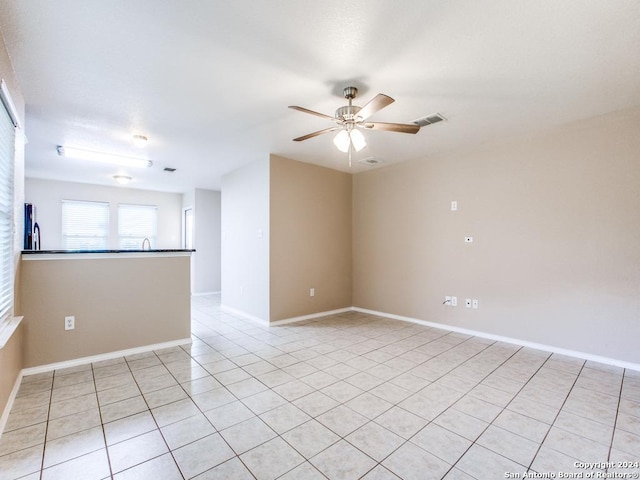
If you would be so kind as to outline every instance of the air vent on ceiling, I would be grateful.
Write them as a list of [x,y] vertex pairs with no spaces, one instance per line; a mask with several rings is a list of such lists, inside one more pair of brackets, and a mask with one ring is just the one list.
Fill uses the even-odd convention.
[[420,118],[412,122],[422,127],[444,121],[447,119],[439,113],[435,113]]
[[176,168],[169,167],[165,167],[163,170],[166,172],[171,172],[171,173],[176,171]]
[[383,162],[373,157],[367,157],[369,158],[365,158],[358,161],[358,163],[360,163],[372,166],[381,164]]

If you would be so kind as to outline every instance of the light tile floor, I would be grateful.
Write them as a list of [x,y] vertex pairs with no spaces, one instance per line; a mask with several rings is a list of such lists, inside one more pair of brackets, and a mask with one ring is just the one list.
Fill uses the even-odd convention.
[[279,327],[266,328],[220,311],[218,296],[193,298],[193,344],[24,377],[0,443],[0,480],[105,479],[345,479],[472,479],[525,478],[525,474],[581,474],[580,478],[612,478],[606,474],[638,474],[640,458],[640,373],[474,337],[358,313],[350,313]]

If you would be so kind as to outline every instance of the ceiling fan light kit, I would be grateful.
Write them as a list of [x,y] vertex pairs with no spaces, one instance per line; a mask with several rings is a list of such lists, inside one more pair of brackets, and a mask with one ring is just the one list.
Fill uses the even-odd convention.
[[366,145],[366,141],[363,134],[357,130],[346,131],[348,130],[342,130],[334,137],[333,141],[336,147],[342,152],[347,153],[351,147],[357,152],[363,149]]
[[393,98],[383,94],[379,94],[362,107],[357,106],[352,103],[358,92],[357,87],[349,86],[343,89],[343,95],[348,101],[348,105],[342,106],[337,109],[333,117],[298,106],[289,106],[289,108],[330,120],[338,125],[292,139],[296,141],[302,141],[327,133],[339,130],[333,141],[335,145],[340,151],[351,154],[352,150],[361,151],[366,145],[366,141],[360,129],[377,130],[415,134],[420,130],[420,125],[414,124],[408,124],[373,122],[366,121],[370,116],[394,102]]

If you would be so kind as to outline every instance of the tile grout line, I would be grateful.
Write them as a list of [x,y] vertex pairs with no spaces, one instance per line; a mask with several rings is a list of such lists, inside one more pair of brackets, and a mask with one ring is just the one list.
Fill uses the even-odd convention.
[[[618,419],[620,411],[620,407],[622,400],[622,396],[624,388],[625,379],[627,375],[626,373],[626,369],[624,369],[620,385],[617,405],[616,406],[616,412],[611,436],[611,440],[609,446],[607,461],[609,464],[611,461],[611,456],[613,449],[613,445],[616,433]],[[608,466],[605,472],[609,472],[610,468]]]
[[51,414],[52,401],[53,395],[53,390],[55,378],[55,370],[51,376],[51,386],[49,400],[47,415],[43,445],[41,465],[39,475],[40,480],[41,480],[44,473],[44,465],[46,450],[47,438],[49,427],[49,418]]
[[[549,435],[555,423],[563,410],[563,406],[564,407],[580,376],[586,365],[586,361],[584,361],[581,366],[579,371],[576,375],[571,387],[567,393],[564,400],[559,408],[557,413],[554,418],[540,444],[528,468],[528,472],[532,470],[532,466],[541,449]],[[541,368],[545,365],[543,364],[540,368]],[[544,362],[547,363],[548,359]],[[553,449],[551,450],[558,451]]]
[[[486,422],[488,423],[487,427],[484,428],[481,433],[477,435],[476,439],[472,441],[468,448],[461,454],[456,462],[452,464],[450,468],[445,472],[444,476],[448,475],[456,466],[460,460],[460,459],[464,457],[464,456],[476,443],[477,439],[481,437],[484,432],[492,425],[493,425],[493,421],[491,422]],[[481,384],[483,380],[487,378],[499,368],[503,365],[509,360],[515,356],[518,352],[522,351],[524,347],[521,347],[516,350],[508,357],[498,365],[489,373],[483,377],[483,379],[476,383],[475,387]],[[462,365],[463,365],[469,361],[473,358],[474,358],[482,352],[486,351],[489,348],[499,342],[496,341],[488,345],[487,348],[483,349],[483,350],[472,357],[471,357],[461,364]],[[444,374],[436,380],[436,381],[444,377],[444,376],[449,374],[452,370]],[[411,440],[411,438],[413,438],[420,432],[416,432],[407,442]],[[446,411],[458,402],[456,401],[455,403],[448,407],[445,411]],[[427,425],[434,423],[432,419]],[[502,411],[506,410],[506,406],[502,408]],[[451,431],[445,427],[441,427],[449,431]],[[466,395],[472,390],[470,390],[464,395]],[[460,435],[455,432],[451,432],[458,435]],[[499,453],[495,452],[493,452],[499,455],[501,455]],[[443,412],[438,415],[438,416],[442,415]],[[487,447],[482,447],[485,448]]]
[[98,395],[98,390],[93,363],[91,363],[91,373],[95,391],[97,406],[98,404],[98,412],[100,420],[100,424],[105,447],[104,447],[107,457],[108,466],[111,479],[113,479],[114,472],[113,471],[111,459],[109,451],[108,446],[105,429],[105,425],[103,420],[101,404]]
[[[140,392],[140,396],[141,396],[153,421],[156,426],[156,429],[161,436],[163,441],[165,444],[180,474],[184,480],[185,477],[181,470],[165,437],[162,432],[161,428],[158,423],[146,398],[130,365],[128,360],[123,356],[124,361],[128,368],[137,387]],[[145,460],[139,464],[133,465],[123,470],[118,473],[121,473],[136,467],[137,466],[160,457],[165,454],[162,454],[155,457],[151,458]],[[161,363],[166,370],[166,367],[155,351],[151,351],[155,356]],[[133,438],[136,438],[150,432],[146,432],[122,441],[127,441]],[[169,371],[167,368],[167,372],[177,381]],[[147,357],[141,357],[146,358],[150,357],[150,355]],[[143,368],[138,370],[145,370]],[[153,368],[152,367],[145,367],[147,368]],[[180,385],[179,381],[177,385]],[[132,416],[138,414],[133,414]]]

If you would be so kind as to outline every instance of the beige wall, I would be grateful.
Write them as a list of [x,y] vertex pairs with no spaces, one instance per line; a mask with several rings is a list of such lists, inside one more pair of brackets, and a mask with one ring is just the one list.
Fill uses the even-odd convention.
[[[356,175],[354,179],[354,302],[355,306],[627,361],[640,364],[640,349],[636,346],[640,333],[640,160],[640,108],[590,119],[535,137],[514,139],[468,151],[447,154]],[[458,308],[442,306],[445,294],[458,296]],[[464,308],[465,297],[480,299],[479,310]],[[450,201],[458,201],[458,212],[450,212]],[[474,236],[473,244],[464,244],[464,236]]]
[[[4,347],[0,347],[0,416],[4,410],[14,385],[22,368],[22,331],[20,326],[8,340]],[[14,240],[15,266],[16,276],[18,276],[20,252],[22,247],[24,188],[24,131],[19,129],[16,133],[15,155],[14,210],[15,235]],[[24,130],[25,108],[25,103],[13,71],[10,59],[5,47],[3,39],[0,34],[0,76],[6,83],[21,121],[21,125]],[[17,303],[20,296],[19,284],[15,283],[15,294],[14,311],[15,315],[20,315]]]
[[[337,309],[351,306],[352,267],[351,254],[352,247],[351,230],[351,175],[346,173],[271,155],[270,189],[270,317],[272,321]],[[310,288],[315,288],[315,297],[310,297]]]
[[[0,350],[0,417],[7,416],[9,413],[4,411],[17,379],[23,367],[22,357],[24,324],[20,324]],[[0,421],[0,436],[4,425]]]
[[[158,256],[154,256],[98,259],[70,255],[68,259],[50,259],[22,260],[22,307],[24,334],[24,368],[38,366],[116,351],[190,338],[190,262],[188,256]],[[76,329],[64,331],[64,316],[75,315]]]

